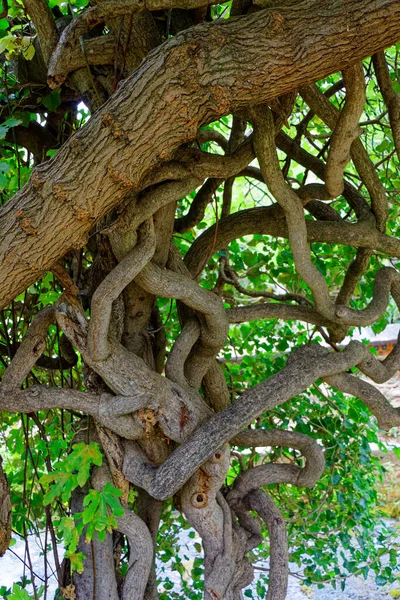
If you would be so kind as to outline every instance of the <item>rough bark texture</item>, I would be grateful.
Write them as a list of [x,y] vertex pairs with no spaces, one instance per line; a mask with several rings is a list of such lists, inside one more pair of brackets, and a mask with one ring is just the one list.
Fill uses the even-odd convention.
[[275,10],[264,10],[237,20],[201,25],[172,39],[157,50],[120,87],[116,94],[96,114],[59,152],[55,159],[35,171],[26,187],[1,210],[0,229],[2,243],[0,255],[2,265],[0,303],[2,307],[35,280],[70,249],[85,246],[90,228],[113,207],[121,203],[129,191],[139,189],[145,176],[160,163],[171,159],[178,146],[194,139],[200,126],[248,105],[264,103],[347,66],[397,41],[400,33],[400,3],[393,0],[379,0],[358,3],[348,2],[301,2]]
[[12,510],[9,486],[3,469],[1,456],[0,459],[0,557],[3,556],[9,545],[11,537],[11,523]]

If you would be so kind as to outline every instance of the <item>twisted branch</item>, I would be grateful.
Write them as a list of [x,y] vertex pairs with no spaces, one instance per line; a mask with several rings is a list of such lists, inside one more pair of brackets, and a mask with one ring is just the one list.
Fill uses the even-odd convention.
[[288,554],[287,537],[284,519],[281,514],[267,493],[257,488],[274,483],[288,483],[301,487],[312,487],[320,477],[325,467],[325,461],[323,452],[319,445],[310,437],[296,432],[268,429],[257,429],[242,431],[232,439],[231,443],[248,446],[276,446],[300,449],[307,462],[303,468],[296,465],[280,464],[271,463],[252,468],[242,472],[236,479],[232,489],[227,496],[228,503],[235,510],[243,527],[249,527],[252,538],[257,534],[257,527],[254,521],[248,514],[248,510],[254,510],[261,516],[268,528],[270,543],[270,578],[267,596],[267,600],[285,600],[288,581]]
[[236,402],[210,418],[193,433],[188,440],[175,450],[160,467],[155,467],[135,453],[129,445],[126,448],[126,456],[124,464],[124,473],[131,482],[144,488],[155,498],[163,499],[172,496],[188,479],[195,470],[214,452],[225,442],[229,440],[261,414],[284,402],[303,391],[319,378],[341,373],[354,366],[359,364],[370,355],[368,349],[360,343],[352,342],[341,352],[333,355],[317,345],[302,348],[292,354],[286,368],[243,394]]
[[127,286],[152,258],[156,247],[153,223],[151,219],[139,229],[139,237],[137,245],[132,250],[110,273],[97,288],[93,296],[91,306],[91,317],[89,325],[87,340],[87,348],[93,360],[98,361],[106,360],[111,355],[111,348],[108,339],[112,308],[112,304]]
[[[356,169],[370,196],[372,209],[375,216],[378,230],[384,232],[386,222],[388,215],[388,209],[385,189],[377,174],[376,170],[360,140],[356,139],[352,144],[350,153]],[[312,85],[300,90],[300,94],[314,112],[334,131],[339,117],[338,111],[319,90],[316,85]]]
[[362,65],[363,64],[359,63],[343,72],[343,79],[346,89],[346,97],[344,106],[340,114],[330,141],[330,147],[326,166],[325,183],[328,194],[333,198],[339,196],[342,192],[344,187],[343,178],[344,170],[350,158],[350,151],[351,145],[358,137],[360,133],[358,126],[359,119],[363,111],[366,99],[365,92],[365,83]]
[[251,114],[255,129],[254,147],[264,179],[270,191],[284,211],[293,255],[298,273],[310,288],[313,294],[318,312],[327,318],[333,320],[329,290],[324,278],[311,261],[310,252],[307,241],[307,231],[304,216],[302,203],[299,197],[285,181],[277,157],[274,138],[273,119],[269,109],[259,107],[252,109]]
[[207,371],[211,360],[215,357],[224,344],[227,336],[228,324],[221,299],[211,292],[200,287],[196,282],[181,274],[168,270],[162,270],[151,262],[141,272],[136,278],[137,283],[148,292],[164,297],[177,299],[181,301],[187,306],[195,310],[201,323],[201,332],[199,341],[187,364],[187,374],[189,383],[195,387],[199,386],[204,375]]
[[[185,263],[190,272],[197,277],[201,274],[211,255],[226,247],[232,241],[243,236],[256,234],[287,238],[289,237],[288,229],[284,221],[282,212],[277,205],[261,207],[239,211],[220,221],[217,232],[215,224],[204,231],[194,242],[185,256]],[[361,222],[353,224],[344,222],[320,222],[306,221],[307,238],[309,242],[323,242],[333,244],[351,245],[357,247],[364,247],[383,252],[394,257],[400,257],[400,241],[380,232],[368,222]]]

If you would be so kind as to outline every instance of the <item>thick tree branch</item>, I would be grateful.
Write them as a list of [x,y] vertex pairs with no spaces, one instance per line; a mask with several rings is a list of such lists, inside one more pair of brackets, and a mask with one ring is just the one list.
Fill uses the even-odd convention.
[[220,448],[222,444],[232,438],[259,415],[300,393],[321,377],[339,374],[360,363],[370,354],[367,348],[358,342],[352,342],[342,353],[326,354],[326,350],[316,345],[300,349],[292,355],[285,369],[243,394],[239,400],[211,418],[194,432],[187,441],[174,451],[160,467],[155,467],[139,456],[127,446],[124,467],[124,473],[131,482],[144,488],[155,498],[164,499],[173,495],[189,478],[201,464]]
[[[397,41],[400,36],[400,6],[398,0],[375,0],[366,5],[348,1],[324,0],[305,12],[293,5],[275,10],[265,10],[237,19],[202,25],[179,34],[151,54],[142,66],[128,78],[109,102],[61,149],[53,160],[34,172],[28,185],[1,210],[0,231],[3,242],[0,249],[0,260],[2,265],[0,302],[3,306],[36,279],[71,248],[83,245],[93,224],[114,206],[120,203],[129,190],[140,187],[140,182],[148,171],[169,158],[181,144],[194,139],[200,126],[250,104],[260,104],[312,82],[349,65]],[[19,209],[34,229],[24,227],[14,216]],[[319,36],[311,42],[308,34],[310,21]],[[221,47],[225,49],[223,67],[221,61]],[[175,90],[171,88],[171,81],[178,82]],[[326,20],[326,10],[329,5],[330,18]],[[279,46],[279,54],[270,50]]]
[[348,69],[343,72],[343,78],[346,88],[346,97],[344,106],[341,112],[330,141],[330,145],[326,168],[325,180],[328,193],[333,199],[342,193],[344,187],[343,176],[344,170],[350,159],[350,147],[354,140],[357,139],[361,131],[358,127],[358,122],[363,111],[366,98],[365,93],[365,83],[363,70],[361,62]]
[[55,21],[46,0],[23,0],[24,8],[31,18],[38,33],[43,57],[46,64],[47,65],[58,43],[59,37]]
[[261,486],[276,483],[288,483],[302,487],[312,487],[320,477],[325,467],[325,461],[323,451],[316,441],[305,435],[295,432],[271,429],[254,429],[241,432],[231,440],[231,443],[243,446],[272,446],[296,448],[300,450],[307,462],[303,468],[296,465],[269,463],[243,471],[236,479],[232,489],[227,496],[228,502],[239,516],[241,524],[245,528],[249,527],[252,537],[257,537],[257,531],[254,521],[246,511],[254,510],[262,517],[268,528],[270,543],[270,578],[267,599],[272,600],[284,600],[286,595],[288,575],[288,558],[287,537],[284,519],[266,492],[256,489]]
[[288,582],[288,543],[285,522],[283,517],[268,494],[262,490],[253,490],[247,497],[245,501],[248,508],[258,513],[267,526],[270,543],[270,571],[269,582],[266,600],[284,600],[286,597]]
[[232,552],[232,531],[230,510],[221,496],[217,499],[229,468],[230,456],[229,445],[227,444],[207,460],[192,476],[183,488],[180,494],[182,509],[189,522],[198,532],[202,539],[205,556],[205,579],[205,600],[212,600],[223,597],[233,575],[234,567]]
[[188,384],[185,374],[184,365],[194,345],[201,335],[201,328],[197,319],[193,318],[185,323],[180,334],[177,338],[169,354],[165,367],[165,372],[167,377],[181,386],[185,388]]
[[227,309],[227,315],[230,323],[242,323],[258,319],[270,319],[297,320],[325,327],[335,327],[335,324],[322,316],[315,310],[310,307],[304,306],[299,306],[277,303],[264,302],[245,306],[241,306],[230,309]]
[[135,439],[143,435],[143,429],[140,419],[131,415],[142,409],[155,408],[154,399],[148,394],[140,394],[130,397],[107,394],[100,395],[63,388],[48,388],[44,386],[35,385],[25,390],[11,389],[0,386],[0,410],[5,410],[9,412],[19,412],[26,413],[57,408],[79,411],[92,416],[103,426],[110,429],[122,437],[129,439]]
[[[203,419],[211,412],[197,393],[186,393],[176,384],[163,377],[147,366],[143,360],[114,340],[109,339],[111,354],[105,359],[97,361],[91,355],[87,348],[87,334],[88,324],[81,308],[77,305],[66,303],[60,303],[56,313],[57,321],[60,327],[79,351],[85,361],[95,372],[99,374],[111,390],[118,396],[146,395],[150,394],[150,402],[146,405],[156,416],[156,420],[167,437],[180,442],[184,440]],[[140,439],[146,436],[146,416],[137,414],[133,417],[135,421],[130,438]],[[105,425],[111,429],[113,425]]]
[[234,498],[243,498],[251,491],[259,487],[273,483],[289,483],[302,487],[313,487],[323,473],[325,466],[325,458],[322,450],[315,440],[306,435],[295,432],[279,430],[259,430],[255,429],[242,432],[233,438],[232,442],[238,445],[290,447],[300,450],[306,461],[305,467],[291,464],[269,463],[245,470],[237,477],[232,491],[227,500],[233,503]]
[[[142,519],[131,511],[125,508],[124,513],[121,517],[117,518],[117,530],[127,536],[129,544],[129,559],[128,570],[124,580],[124,584],[121,598],[124,600],[143,600],[148,579],[149,579],[153,558],[153,542],[152,537],[148,528]],[[110,479],[110,473],[105,466],[95,469],[92,478],[92,482],[94,489],[101,491]]]
[[400,408],[391,406],[389,402],[377,388],[369,383],[348,373],[343,373],[329,377],[323,377],[322,379],[331,386],[343,392],[351,395],[361,400],[376,418],[381,429],[387,430],[400,425]]
[[[231,215],[218,223],[217,232],[215,225],[209,228],[196,239],[185,256],[185,264],[194,277],[198,277],[213,254],[224,248],[232,241],[243,236],[257,234],[288,238],[288,232],[280,207],[274,205],[267,207],[262,207],[240,211]],[[336,243],[358,247],[364,247],[381,251],[391,256],[400,257],[400,241],[380,232],[369,222],[361,222],[354,224],[343,222],[319,222],[307,221],[306,225],[308,242],[315,242],[320,241],[330,244]]]

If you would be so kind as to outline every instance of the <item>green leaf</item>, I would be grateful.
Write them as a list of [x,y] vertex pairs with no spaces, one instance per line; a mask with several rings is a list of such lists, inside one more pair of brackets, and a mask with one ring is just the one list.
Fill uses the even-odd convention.
[[22,120],[18,118],[12,118],[12,117],[7,119],[3,122],[2,126],[9,128],[11,128],[21,124],[22,122]]
[[0,172],[3,173],[9,173],[11,169],[11,164],[3,161],[1,161],[0,164]]
[[102,455],[97,443],[93,442],[86,444],[82,442],[73,446],[72,452],[68,455],[64,461],[58,463],[54,471],[41,477],[40,483],[45,486],[53,482],[53,484],[44,497],[44,503],[48,504],[54,501],[57,497],[61,497],[65,503],[69,500],[72,492],[76,487],[85,485],[90,475],[91,466],[95,465],[100,466],[102,463]]
[[341,476],[337,473],[331,476],[330,483],[333,485],[337,485],[340,481],[341,480]]
[[21,119],[19,119],[9,118],[2,123],[0,127],[0,139],[4,139],[8,132],[10,128],[14,127],[22,123]]
[[33,598],[25,590],[18,586],[18,584],[14,583],[12,589],[12,594],[8,596],[8,600],[30,600]]
[[8,178],[2,173],[0,173],[0,189],[3,189],[7,187],[8,183]]
[[100,493],[93,490],[91,490],[89,495],[86,496],[84,500],[84,505],[89,505],[84,510],[82,514],[83,523],[86,524],[94,519],[95,514],[99,507],[101,498],[100,497]]
[[46,108],[50,111],[56,111],[57,109],[60,105],[61,104],[60,89],[56,89],[58,90],[53,90],[50,94],[43,98],[42,102]]
[[23,56],[25,59],[26,60],[32,60],[35,54],[35,48],[33,44],[34,43],[29,43],[22,51]]

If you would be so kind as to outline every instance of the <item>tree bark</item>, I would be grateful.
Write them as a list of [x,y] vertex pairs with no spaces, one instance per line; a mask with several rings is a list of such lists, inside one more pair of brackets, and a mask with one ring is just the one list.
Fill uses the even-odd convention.
[[26,186],[2,209],[0,219],[0,262],[2,266],[0,280],[0,306],[5,305],[35,280],[71,248],[83,247],[89,231],[112,207],[119,205],[129,191],[139,189],[146,175],[163,162],[171,159],[179,146],[194,139],[200,126],[252,104],[265,103],[347,66],[397,41],[400,36],[400,0],[371,0],[356,4],[351,0],[326,0],[322,2],[303,1],[293,5],[265,10],[236,19],[201,25],[177,35],[152,53],[139,68],[121,86],[116,93],[60,151],[53,160],[37,168]]

